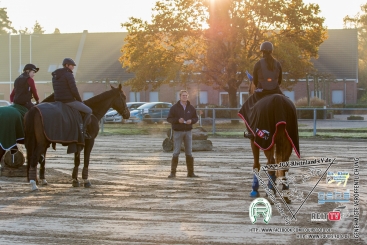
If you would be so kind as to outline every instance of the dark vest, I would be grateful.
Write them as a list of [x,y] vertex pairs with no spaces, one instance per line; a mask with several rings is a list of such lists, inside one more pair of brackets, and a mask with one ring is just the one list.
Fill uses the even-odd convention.
[[258,88],[262,88],[264,90],[272,90],[276,89],[279,85],[278,84],[278,79],[280,70],[279,69],[275,60],[274,63],[274,70],[272,71],[268,70],[267,65],[267,64],[264,58],[263,57],[260,61],[261,68],[262,69],[258,70],[258,77],[259,81],[258,84]]
[[15,80],[14,84],[15,94],[14,99],[14,103],[17,104],[25,106],[26,104],[31,102],[32,97],[32,93],[31,88],[28,83],[27,81],[29,77],[30,76],[26,73],[23,73]]

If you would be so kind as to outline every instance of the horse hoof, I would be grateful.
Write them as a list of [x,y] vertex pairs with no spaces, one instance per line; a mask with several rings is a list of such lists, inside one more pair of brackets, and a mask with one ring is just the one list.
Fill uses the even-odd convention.
[[255,198],[260,197],[260,193],[258,191],[252,190],[250,193],[250,197]]
[[46,179],[41,179],[41,185],[48,185],[48,183]]
[[284,201],[288,204],[292,203],[291,202],[291,201],[288,197],[284,197]]
[[92,183],[88,181],[89,182],[85,182],[84,185],[85,188],[89,188],[93,185],[90,184]]
[[39,189],[37,185],[36,186],[36,181],[32,180],[30,180],[31,187],[31,191],[38,191]]
[[73,180],[72,185],[74,187],[80,187],[80,185],[79,181],[75,180]]

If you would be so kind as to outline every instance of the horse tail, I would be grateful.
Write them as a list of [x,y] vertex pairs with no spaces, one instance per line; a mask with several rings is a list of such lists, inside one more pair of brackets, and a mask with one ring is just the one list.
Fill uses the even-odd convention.
[[34,151],[35,151],[36,146],[35,125],[34,120],[38,113],[37,109],[33,107],[27,113],[26,112],[24,125],[25,129],[25,145],[27,152],[27,181],[29,181],[29,171]]
[[[292,152],[292,147],[290,142],[286,134],[285,124],[281,124],[277,126],[277,133],[275,141],[276,149],[275,148],[276,162],[277,164],[281,162],[289,161],[289,158]],[[278,172],[278,176],[281,177],[281,176],[285,176],[285,172],[289,171],[287,170],[281,170],[279,171]]]

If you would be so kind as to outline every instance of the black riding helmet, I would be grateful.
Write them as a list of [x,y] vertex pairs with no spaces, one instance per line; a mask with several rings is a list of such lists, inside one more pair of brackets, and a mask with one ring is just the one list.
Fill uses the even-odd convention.
[[65,66],[67,64],[71,65],[76,66],[76,64],[73,59],[69,58],[65,58],[63,61],[62,65]]
[[262,43],[260,47],[260,51],[263,51],[272,52],[274,48],[273,49],[273,44],[271,42],[267,41],[266,41]]
[[34,71],[34,72],[38,72],[39,71],[39,67],[38,69],[34,64],[26,64],[23,70],[23,72],[27,70]]

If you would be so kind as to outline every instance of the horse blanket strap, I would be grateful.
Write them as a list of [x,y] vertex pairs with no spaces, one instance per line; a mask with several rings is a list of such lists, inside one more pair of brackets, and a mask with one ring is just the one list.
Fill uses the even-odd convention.
[[45,134],[46,138],[52,143],[60,143],[65,146],[68,145],[67,153],[74,153],[83,149],[84,145],[83,133],[82,128],[83,123],[81,114],[77,110],[72,108],[61,102],[53,102],[51,103],[42,103],[36,106],[41,115]]
[[268,150],[274,145],[275,136],[277,132],[277,127],[282,124],[285,124],[286,134],[297,156],[300,158],[299,146],[298,127],[296,109],[292,101],[285,96],[280,94],[276,94],[264,95],[260,93],[253,93],[243,105],[238,114],[244,121],[249,131],[255,137],[254,142],[261,150]]
[[4,150],[9,150],[13,147],[18,143],[23,143],[25,134],[24,131],[23,120],[25,113],[29,110],[25,107],[17,104],[15,104],[8,106],[4,107],[0,107],[0,147]]

